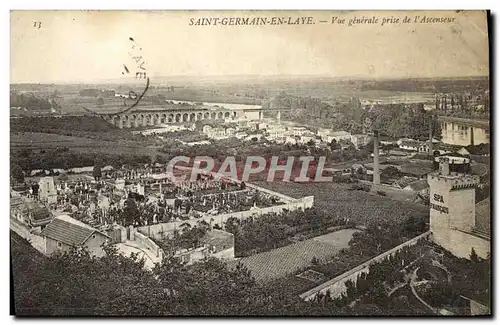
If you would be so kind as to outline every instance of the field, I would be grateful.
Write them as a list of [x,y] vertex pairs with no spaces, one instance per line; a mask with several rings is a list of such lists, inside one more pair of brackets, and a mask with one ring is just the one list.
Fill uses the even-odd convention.
[[66,147],[72,151],[87,153],[127,154],[128,155],[151,155],[162,154],[153,147],[148,147],[138,142],[126,141],[122,141],[118,142],[92,139],[54,134],[31,132],[20,132],[11,134],[10,139],[11,149],[29,149],[33,150],[38,149],[53,149]]
[[335,214],[341,217],[346,217],[358,224],[365,225],[371,222],[379,220],[385,220],[393,222],[401,222],[410,216],[420,217],[429,215],[429,210],[424,206],[407,202],[399,202],[386,197],[362,191],[350,190],[351,185],[334,183],[313,183],[271,182],[260,181],[255,183],[260,186],[297,198],[314,195],[314,204],[316,208],[328,214]]
[[[262,253],[243,258],[238,261],[247,267],[258,282],[267,282],[281,278],[293,273],[310,265],[313,258],[324,260],[333,256],[343,248],[347,248],[353,233],[357,231],[353,229],[345,229],[330,234],[321,236]],[[237,261],[233,261],[228,265],[236,265]]]

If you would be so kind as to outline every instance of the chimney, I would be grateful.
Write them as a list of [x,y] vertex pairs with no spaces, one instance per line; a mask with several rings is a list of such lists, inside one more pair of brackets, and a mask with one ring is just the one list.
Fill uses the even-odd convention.
[[448,158],[441,158],[440,163],[440,170],[441,174],[446,176],[450,175],[450,171],[449,160]]
[[433,156],[433,145],[432,141],[433,137],[433,116],[431,113],[429,121],[429,146],[428,144],[429,150],[429,155],[432,156]]
[[470,139],[470,145],[473,146],[474,146],[474,129],[472,126],[470,129],[471,134]]
[[379,156],[379,134],[378,130],[374,130],[374,152],[373,150],[374,157],[374,165],[373,184],[374,186],[379,185],[380,185],[380,177]]

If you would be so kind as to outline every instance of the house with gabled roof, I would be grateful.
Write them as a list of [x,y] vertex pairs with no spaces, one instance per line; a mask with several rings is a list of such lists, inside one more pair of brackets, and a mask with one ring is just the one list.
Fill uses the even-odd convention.
[[96,229],[84,223],[72,218],[67,215],[60,215],[52,220],[42,231],[41,234],[44,240],[45,250],[45,255],[50,255],[57,252],[65,252],[75,248],[83,247],[88,249],[90,253],[96,256],[103,256],[105,253],[102,247],[102,245],[108,242],[111,238],[107,235]]

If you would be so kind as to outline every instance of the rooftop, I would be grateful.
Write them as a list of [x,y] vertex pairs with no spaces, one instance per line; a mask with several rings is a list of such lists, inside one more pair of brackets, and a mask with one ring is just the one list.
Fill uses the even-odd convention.
[[71,246],[77,246],[82,244],[95,232],[99,232],[99,231],[89,226],[66,215],[61,215],[57,217],[42,230],[41,235],[53,239]]
[[418,180],[408,185],[409,189],[410,189],[417,192],[430,187],[429,186],[427,180]]
[[476,204],[475,209],[475,226],[477,231],[481,233],[490,234],[491,214],[490,198],[489,197]]

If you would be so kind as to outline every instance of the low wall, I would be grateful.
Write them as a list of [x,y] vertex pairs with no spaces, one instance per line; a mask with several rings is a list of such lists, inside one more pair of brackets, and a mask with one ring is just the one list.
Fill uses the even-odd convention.
[[11,218],[10,219],[10,229],[17,233],[18,235],[28,241],[34,248],[40,252],[45,255],[45,242],[43,237],[32,233],[30,231],[28,228],[18,221]]
[[139,242],[150,250],[156,254],[156,256],[161,258],[165,255],[164,254],[163,250],[153,241],[151,239],[140,233],[136,232],[135,235],[135,241]]
[[329,290],[331,297],[336,298],[347,291],[346,282],[350,280],[356,283],[359,274],[365,273],[369,273],[369,269],[370,265],[382,261],[398,252],[405,247],[416,245],[421,239],[427,239],[430,235],[430,231],[427,232],[416,237],[389,250],[356,267],[324,283],[308,291],[301,294],[300,298],[307,301],[314,299],[315,296],[320,293],[325,294]]
[[314,196],[309,196],[299,199],[293,199],[294,201],[290,203],[259,209],[236,212],[226,214],[212,215],[205,216],[200,218],[166,223],[162,223],[154,225],[142,226],[136,228],[136,231],[148,237],[156,239],[163,239],[175,230],[180,229],[182,225],[186,223],[194,226],[199,222],[203,220],[209,224],[223,226],[229,218],[233,217],[242,220],[252,216],[259,217],[259,216],[271,213],[281,213],[284,209],[291,211],[301,208],[302,209],[311,208],[314,203]]
[[266,194],[272,195],[278,197],[282,200],[287,203],[297,201],[295,200],[298,200],[278,192],[273,191],[250,183],[246,183],[246,187],[255,189],[261,192],[268,193]]

